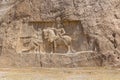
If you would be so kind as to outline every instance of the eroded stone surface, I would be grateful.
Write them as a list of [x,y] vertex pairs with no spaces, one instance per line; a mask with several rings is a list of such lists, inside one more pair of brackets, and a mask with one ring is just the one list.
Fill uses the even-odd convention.
[[[48,0],[50,1],[42,0],[21,0],[17,1],[13,0],[7,0],[9,1],[0,4],[0,20],[1,18],[0,27],[0,52],[1,56],[0,65],[5,67],[10,66],[29,66],[52,67],[69,67],[92,66],[119,66],[120,60],[119,42],[120,32],[119,34],[120,28],[119,29],[120,20],[119,22],[120,16],[119,17],[120,12],[119,8],[120,10],[119,0],[80,0]],[[63,28],[65,32],[66,33],[60,36],[59,36],[53,40],[49,39],[45,41],[45,36],[43,36],[43,30],[47,29],[48,28],[52,29],[53,28],[57,30]],[[68,35],[71,39],[72,37],[71,45],[64,45],[68,42],[62,37]],[[70,47],[73,48],[72,56],[68,56],[71,54],[66,54],[68,50]],[[79,61],[82,57],[86,58],[86,60]],[[59,21],[54,21],[58,18],[62,19]],[[36,55],[37,52],[42,54]],[[55,45],[55,43],[59,43],[59,45]],[[93,51],[92,53],[88,51]],[[55,42],[54,44],[53,46],[53,42]],[[75,62],[73,61],[77,61],[77,63]],[[60,38],[61,40],[58,39]],[[93,57],[96,56],[98,57]]]

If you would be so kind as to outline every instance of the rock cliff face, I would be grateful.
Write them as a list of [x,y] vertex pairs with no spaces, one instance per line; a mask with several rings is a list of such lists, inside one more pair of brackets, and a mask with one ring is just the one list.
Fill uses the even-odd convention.
[[[119,43],[120,37],[120,26],[119,28],[120,20],[120,1],[118,0],[48,0],[21,0],[17,1],[13,0],[9,0],[3,4],[3,0],[0,5],[0,21],[1,19],[0,26],[0,54],[1,52],[0,61],[0,66],[6,67],[11,66],[26,66],[37,67],[35,66],[42,67],[70,67],[93,66],[119,66],[120,62],[120,50],[119,52],[120,46],[120,41]],[[62,40],[57,39],[54,41],[50,43],[50,40],[46,40],[43,31],[46,29],[52,30],[52,28],[56,30],[63,28],[66,33],[58,37]],[[72,38],[70,47],[74,50],[68,54],[66,54],[68,49],[66,48],[69,48],[68,39],[64,38],[62,37],[65,36]],[[53,42],[59,43],[59,46],[55,45],[55,43]],[[59,22],[56,18],[60,18]],[[61,27],[58,27],[60,23]],[[38,34],[38,36],[34,35]],[[60,43],[63,42],[64,44]],[[52,52],[53,54],[50,53]]]

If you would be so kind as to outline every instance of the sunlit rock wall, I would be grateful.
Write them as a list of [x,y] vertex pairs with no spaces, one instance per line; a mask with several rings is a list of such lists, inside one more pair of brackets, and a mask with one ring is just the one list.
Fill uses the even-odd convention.
[[[89,59],[93,59],[91,62],[85,62],[87,64],[91,64],[88,66],[93,66],[92,62],[97,66],[119,66],[120,60],[119,56],[120,52],[119,51],[120,47],[119,43],[120,35],[119,31],[120,31],[119,25],[120,21],[119,22],[120,16],[119,17],[120,11],[120,4],[119,6],[120,1],[118,0],[48,0],[50,1],[44,0],[21,0],[19,1],[14,3],[14,6],[10,7],[5,14],[1,14],[0,15],[2,15],[1,20],[0,35],[2,36],[1,39],[1,49],[0,54],[1,52],[1,57],[0,64],[6,67],[7,66],[15,66],[19,64],[24,66],[25,64],[28,66],[32,64],[34,67],[33,63],[37,63],[41,65],[38,66],[45,65],[39,61],[41,61],[41,57],[38,62],[33,60],[37,58],[32,58],[27,56],[23,53],[22,57],[23,58],[17,56],[17,55],[21,55],[20,53],[25,50],[29,48],[29,45],[26,44],[24,47],[24,42],[29,42],[29,38],[34,35],[35,31],[38,31],[37,28],[42,28],[42,30],[46,27],[51,27],[54,25],[49,25],[45,22],[50,22],[54,23],[56,17],[61,17],[63,20],[62,24],[64,24],[64,28],[66,32],[66,35],[72,37],[72,46],[75,51],[76,52],[73,53],[78,55],[77,56],[76,59],[78,59],[77,57],[81,57],[84,54],[80,55],[76,53],[78,53],[82,51],[93,51],[97,57],[96,57],[99,64],[95,62],[94,63],[94,57],[92,55],[88,56],[85,56],[85,58],[89,58],[86,60],[89,61]],[[42,45],[47,53],[43,55],[48,58],[45,58],[44,62],[46,63],[47,62],[53,64],[50,60],[55,59],[60,56],[53,54],[51,55],[53,56],[57,56],[56,58],[47,56],[50,52],[51,48],[46,49],[45,45],[50,46],[47,44],[42,44]],[[56,49],[59,50],[55,53],[60,54],[66,54],[66,48],[62,49],[64,47]],[[86,65],[81,65],[75,64],[77,65],[73,67],[79,67],[84,66]],[[32,51],[30,55],[34,55],[35,57],[34,51]],[[74,64],[74,62],[73,64],[68,64],[71,68]],[[67,61],[67,58],[64,58],[62,61]],[[65,23],[64,20],[66,20],[70,23]],[[30,60],[31,64],[26,63]],[[56,65],[54,65],[54,67],[58,65],[60,65],[56,63]],[[79,23],[74,23],[74,21],[76,21]],[[28,59],[29,60],[24,60],[27,57]],[[21,62],[22,58],[23,60],[22,64]],[[47,67],[52,67],[48,65]],[[83,53],[86,54],[89,52],[85,52],[87,53]],[[16,62],[14,61],[19,60]],[[72,62],[73,60],[69,61]],[[84,63],[84,60],[83,61],[82,63]],[[3,9],[2,6],[1,9]],[[61,56],[60,59],[62,59]],[[61,62],[59,63],[62,64]],[[60,66],[63,67],[65,66]]]

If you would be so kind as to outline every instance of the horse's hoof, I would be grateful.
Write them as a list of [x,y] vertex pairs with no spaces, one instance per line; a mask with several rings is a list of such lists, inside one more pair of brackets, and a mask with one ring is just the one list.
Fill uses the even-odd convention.
[[53,52],[49,53],[52,54],[53,54]]
[[73,54],[71,52],[67,52],[67,54]]

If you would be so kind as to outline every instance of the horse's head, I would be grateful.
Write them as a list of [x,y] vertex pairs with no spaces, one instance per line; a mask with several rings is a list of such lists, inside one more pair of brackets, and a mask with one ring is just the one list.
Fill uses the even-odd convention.
[[44,29],[43,32],[44,39],[48,39],[48,41],[52,42],[56,39],[56,35],[53,29],[49,28],[51,29],[47,28],[49,29]]

